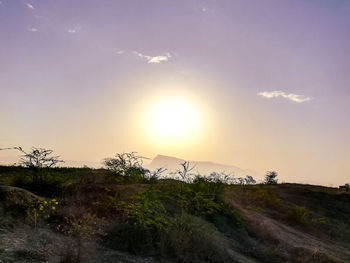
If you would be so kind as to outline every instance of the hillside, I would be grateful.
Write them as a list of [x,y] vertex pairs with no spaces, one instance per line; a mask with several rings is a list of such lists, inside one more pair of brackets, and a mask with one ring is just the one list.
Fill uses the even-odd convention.
[[350,193],[343,189],[297,184],[255,185],[228,185],[219,181],[199,178],[190,183],[169,179],[159,179],[148,176],[140,168],[129,167],[123,176],[113,171],[103,169],[73,168],[31,169],[18,167],[0,167],[0,262],[243,262],[350,262]]

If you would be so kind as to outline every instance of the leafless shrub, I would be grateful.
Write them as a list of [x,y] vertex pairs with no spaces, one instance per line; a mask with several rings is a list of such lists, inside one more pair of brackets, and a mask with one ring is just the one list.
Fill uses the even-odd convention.
[[61,163],[65,161],[58,159],[61,157],[59,156],[50,156],[53,152],[53,150],[41,148],[32,147],[31,151],[30,152],[26,152],[20,147],[14,147],[14,149],[16,149],[22,152],[23,154],[20,158],[19,164],[20,164],[26,167],[33,168],[33,167],[38,168],[50,168],[55,166],[59,163]]
[[181,169],[178,169],[177,171],[170,173],[171,175],[175,176],[179,176],[181,180],[185,182],[190,183],[195,175],[196,174],[191,173],[191,171],[196,167],[194,166],[190,166],[190,162],[188,161],[184,161],[186,162],[180,163]]
[[29,168],[50,168],[55,166],[59,163],[63,163],[65,161],[61,160],[60,161],[60,156],[50,156],[53,152],[53,150],[42,148],[32,147],[30,152],[28,152],[24,151],[22,147],[18,146],[17,147],[1,148],[0,149],[1,150],[17,150],[24,154],[20,156],[19,164]]
[[117,153],[114,158],[105,158],[103,162],[103,163],[107,168],[108,169],[113,171],[123,176],[125,176],[128,169],[132,168],[136,168],[142,170],[143,170],[143,159],[145,159],[145,157],[139,156],[136,152],[132,152],[130,153],[120,153],[122,154]]
[[150,181],[159,179],[159,177],[160,177],[162,173],[163,173],[168,169],[161,167],[163,168],[158,168],[155,170],[154,171],[146,170],[145,171],[144,175],[145,179],[150,180]]

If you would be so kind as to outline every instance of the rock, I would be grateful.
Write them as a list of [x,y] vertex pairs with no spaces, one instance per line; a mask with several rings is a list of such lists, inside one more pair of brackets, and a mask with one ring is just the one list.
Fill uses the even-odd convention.
[[15,187],[7,186],[0,186],[0,216],[6,216],[10,215],[14,216],[17,215],[25,210],[24,208],[27,208],[32,202],[37,201],[39,197],[32,193],[24,189]]

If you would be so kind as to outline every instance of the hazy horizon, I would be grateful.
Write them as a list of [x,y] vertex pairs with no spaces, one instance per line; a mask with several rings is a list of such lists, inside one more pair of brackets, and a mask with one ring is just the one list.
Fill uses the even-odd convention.
[[[159,154],[197,161],[203,160],[237,166],[263,172],[274,170],[278,172],[280,181],[340,185],[350,181],[350,73],[350,1],[302,0],[273,1],[243,0],[128,0],[74,0],[0,0],[0,148],[21,146],[28,150],[33,146],[52,149],[66,161],[87,162],[98,162],[117,153],[135,151],[144,156],[153,157]],[[0,151],[0,163],[9,164],[17,160],[16,151]]]

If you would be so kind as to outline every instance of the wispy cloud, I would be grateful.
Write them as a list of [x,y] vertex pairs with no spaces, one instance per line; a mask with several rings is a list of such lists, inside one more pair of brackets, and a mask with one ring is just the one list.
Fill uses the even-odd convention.
[[208,14],[214,14],[215,12],[214,8],[212,7],[214,6],[201,4],[196,6],[195,5],[194,10],[197,12]]
[[35,9],[33,5],[27,2],[25,3],[27,7],[34,10]]
[[157,64],[168,61],[172,56],[170,53],[165,53],[165,55],[153,56],[154,57],[146,55],[136,51],[132,52],[137,56],[147,61],[148,64]]
[[290,93],[288,94],[282,91],[263,91],[265,92],[260,92],[256,94],[259,95],[265,98],[270,99],[280,97],[287,99],[294,102],[300,103],[308,101],[312,100],[310,99],[312,98],[302,95],[301,95]]
[[113,48],[113,50],[116,54],[120,55],[125,53],[125,51],[118,48]]
[[81,26],[77,25],[72,28],[70,28],[66,31],[69,32],[67,33],[74,34],[81,30]]
[[28,28],[28,31],[33,32],[35,32],[40,31],[36,28]]

